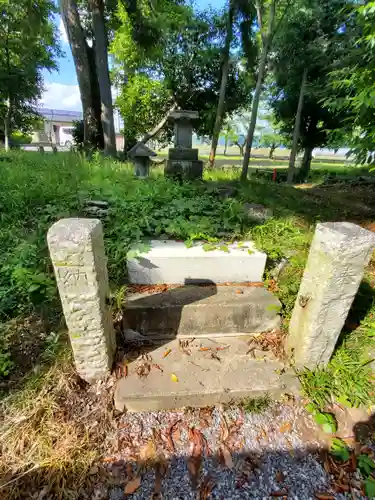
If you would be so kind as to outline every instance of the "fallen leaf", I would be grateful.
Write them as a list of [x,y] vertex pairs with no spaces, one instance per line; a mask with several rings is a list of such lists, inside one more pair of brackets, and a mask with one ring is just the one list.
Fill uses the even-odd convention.
[[220,362],[221,362],[221,359],[216,353],[212,352],[211,355],[211,359],[214,359]]
[[334,496],[330,494],[320,493],[315,493],[315,498],[318,500],[334,500]]
[[231,346],[230,345],[226,345],[224,346],[216,347],[216,351],[222,351],[227,349]]
[[290,422],[284,422],[279,428],[279,432],[284,433],[288,432],[290,431],[292,427]]
[[141,363],[137,366],[135,371],[140,378],[146,378],[149,374],[151,370],[151,366],[148,362],[145,362]]
[[220,447],[220,451],[223,461],[223,462],[228,469],[232,469],[233,467],[234,466],[232,457],[230,452],[226,446],[222,446]]
[[172,349],[169,349],[165,351],[163,357],[164,358],[166,358],[172,351]]
[[197,487],[199,476],[200,469],[202,461],[202,457],[200,456],[196,456],[194,457],[189,457],[187,463],[187,465],[193,489]]
[[201,484],[198,500],[207,500],[213,489],[214,483],[214,482],[210,475],[206,475]]
[[285,490],[281,490],[279,491],[275,491],[270,493],[270,496],[273,497],[286,497],[288,496],[288,492]]
[[162,491],[162,477],[165,475],[166,469],[165,465],[159,462],[157,463],[156,463],[154,468],[155,470],[155,479],[154,494],[156,495],[160,495]]
[[156,446],[154,441],[150,439],[140,450],[139,454],[140,458],[141,461],[145,463],[154,461],[156,458]]
[[284,482],[284,473],[283,475],[282,471],[277,471],[276,474],[276,481],[280,483]]
[[92,475],[96,475],[99,471],[98,467],[97,466],[93,466],[89,471],[89,475],[91,476]]
[[136,478],[128,482],[125,487],[124,492],[127,495],[133,494],[140,486],[141,484],[141,478],[142,477],[138,476]]
[[174,382],[179,382],[179,380],[177,376],[175,375],[177,374],[172,373],[171,376],[171,380]]
[[209,351],[212,349],[208,347],[201,347],[197,350],[205,352],[207,351]]

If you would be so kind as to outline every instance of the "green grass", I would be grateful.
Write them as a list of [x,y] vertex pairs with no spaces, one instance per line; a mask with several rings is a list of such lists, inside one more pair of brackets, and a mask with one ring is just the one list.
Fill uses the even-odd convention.
[[[292,311],[316,221],[339,220],[352,215],[349,208],[333,201],[325,203],[311,196],[304,190],[253,178],[247,183],[238,183],[238,168],[210,170],[205,171],[205,183],[185,183],[181,185],[163,177],[161,168],[153,168],[151,178],[142,181],[135,179],[130,165],[96,156],[91,162],[72,154],[42,156],[37,153],[21,152],[3,156],[0,165],[0,299],[0,321],[6,322],[16,317],[60,311],[55,283],[46,243],[46,232],[54,222],[63,217],[84,216],[85,201],[89,199],[106,199],[110,205],[110,214],[103,222],[109,273],[113,292],[117,295],[125,283],[127,254],[131,245],[146,238],[164,236],[187,241],[202,240],[212,243],[250,238],[268,254],[270,267],[283,256],[291,262],[278,281],[278,293],[283,306],[283,313],[287,321]],[[372,311],[369,307],[364,326],[347,336],[327,369],[302,373],[301,378],[305,393],[321,407],[327,399],[327,394],[350,395],[352,404],[371,400],[372,383],[368,382],[368,366],[363,361],[367,348],[373,342]],[[247,217],[243,207],[245,202],[262,203],[273,210],[274,217],[262,225],[257,225]],[[17,368],[11,355],[12,336],[2,335],[0,346],[0,376],[6,376]],[[322,166],[315,171],[322,179],[327,173],[352,176],[364,170],[336,165]],[[218,188],[224,184],[233,186],[237,193],[234,198],[220,199]]]
[[247,413],[254,413],[258,414],[262,413],[268,409],[272,401],[269,395],[265,394],[267,395],[256,398],[245,398],[239,402],[238,406],[239,406]]

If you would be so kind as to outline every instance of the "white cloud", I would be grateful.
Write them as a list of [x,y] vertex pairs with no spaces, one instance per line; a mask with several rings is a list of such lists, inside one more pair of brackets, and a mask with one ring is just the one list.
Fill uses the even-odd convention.
[[59,26],[59,30],[62,41],[67,44],[69,43],[68,40],[67,34],[65,28],[62,18],[60,18]]
[[44,92],[40,103],[43,107],[55,109],[68,110],[81,111],[82,109],[79,90],[78,85],[67,85],[54,82],[56,83],[46,83]]

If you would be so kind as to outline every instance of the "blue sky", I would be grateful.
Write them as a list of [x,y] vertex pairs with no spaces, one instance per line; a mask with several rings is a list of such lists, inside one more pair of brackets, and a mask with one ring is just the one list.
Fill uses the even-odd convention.
[[[56,16],[56,22],[59,27],[62,48],[64,52],[65,56],[60,58],[58,62],[59,70],[51,73],[47,72],[44,73],[45,91],[41,101],[42,105],[49,108],[73,110],[80,110],[81,106],[76,76],[73,60],[69,45],[67,42],[65,31],[60,17]],[[202,8],[206,7],[210,5],[217,7],[223,6],[226,0],[195,0],[197,7]]]

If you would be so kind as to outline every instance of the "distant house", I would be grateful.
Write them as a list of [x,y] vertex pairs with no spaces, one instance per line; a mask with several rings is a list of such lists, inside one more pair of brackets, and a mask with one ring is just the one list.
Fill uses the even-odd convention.
[[[32,136],[32,143],[46,143],[69,147],[73,144],[72,129],[75,121],[79,121],[83,119],[83,114],[79,111],[73,111],[44,108],[39,108],[38,112],[43,118],[43,122],[40,128],[34,130]],[[115,116],[116,143],[118,151],[119,150],[123,149],[123,136],[120,132],[119,127],[120,122],[119,118]]]

